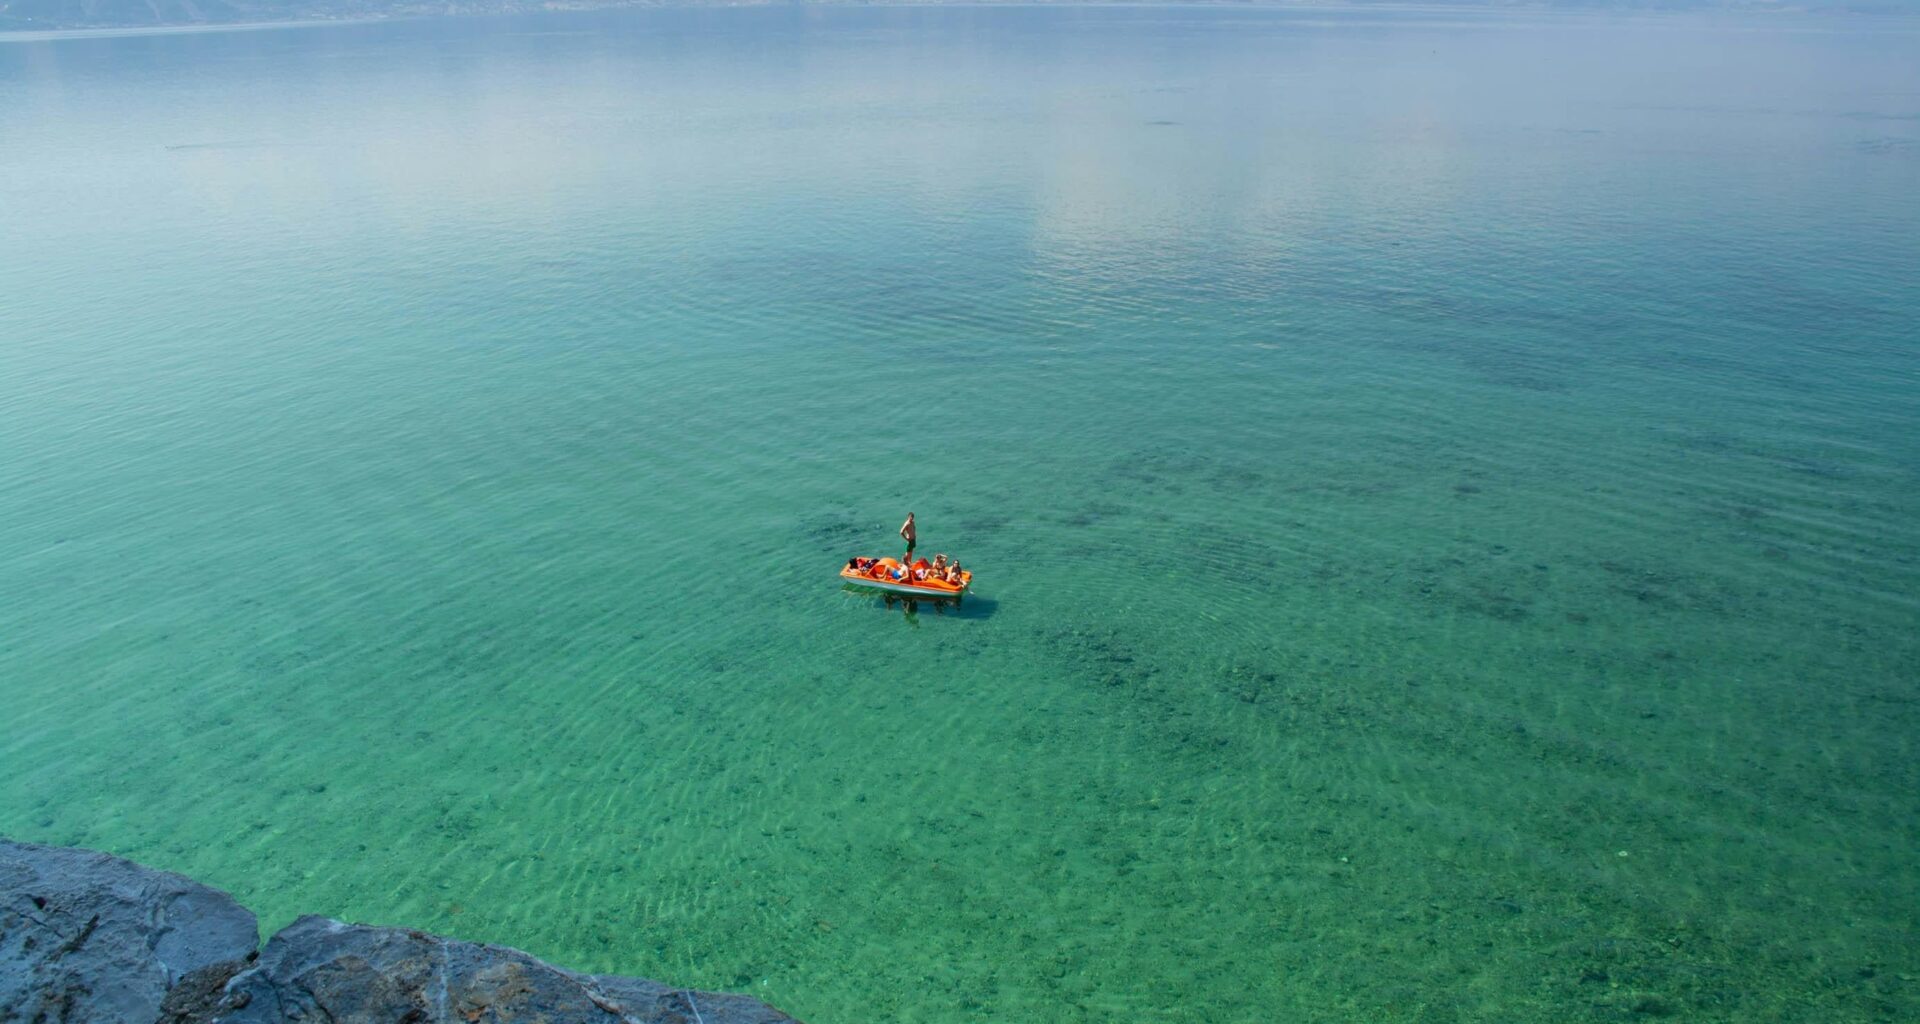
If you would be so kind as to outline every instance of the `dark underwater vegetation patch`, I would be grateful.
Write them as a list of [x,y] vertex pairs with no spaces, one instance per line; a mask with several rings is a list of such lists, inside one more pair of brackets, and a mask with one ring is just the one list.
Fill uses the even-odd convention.
[[1865,153],[1876,155],[1905,154],[1920,152],[1920,139],[1908,137],[1883,136],[1860,140],[1853,145],[1856,150]]
[[991,514],[977,515],[964,515],[959,521],[960,528],[970,534],[985,536],[1003,530],[1013,522],[1009,516]]
[[1212,462],[1209,457],[1193,450],[1175,447],[1154,447],[1134,451],[1118,457],[1109,464],[1108,476],[1134,484],[1151,486],[1175,482],[1183,482],[1202,475],[1211,470]]
[[1104,501],[1096,501],[1082,505],[1075,509],[1058,513],[1051,517],[1061,525],[1078,528],[1091,527],[1105,520],[1111,520],[1126,516],[1130,511],[1126,506]]

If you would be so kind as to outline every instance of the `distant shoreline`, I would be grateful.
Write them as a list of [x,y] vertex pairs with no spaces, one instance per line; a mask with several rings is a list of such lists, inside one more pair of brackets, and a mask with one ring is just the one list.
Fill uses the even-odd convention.
[[1920,13],[1889,6],[1806,6],[1758,2],[1706,2],[1695,5],[1619,5],[1543,2],[1502,3],[1477,1],[1413,3],[1323,0],[1163,0],[1154,3],[1135,0],[856,0],[716,0],[709,2],[655,2],[648,0],[577,0],[573,2],[526,2],[503,0],[496,6],[454,8],[409,1],[387,12],[356,11],[336,17],[323,14],[278,19],[186,20],[151,23],[52,21],[40,22],[7,14],[19,4],[0,2],[0,43],[216,32],[276,30],[417,20],[640,9],[715,9],[808,6],[833,7],[1169,7],[1449,13],[1462,14],[1557,14],[1650,16],[1723,15],[1835,15],[1900,16]]
[[183,35],[216,32],[242,32],[308,28],[329,26],[384,23],[433,16],[429,15],[393,15],[333,19],[315,18],[295,20],[186,23],[137,26],[131,25],[66,26],[39,28],[17,28],[0,29],[0,43],[89,38],[107,38],[164,35]]

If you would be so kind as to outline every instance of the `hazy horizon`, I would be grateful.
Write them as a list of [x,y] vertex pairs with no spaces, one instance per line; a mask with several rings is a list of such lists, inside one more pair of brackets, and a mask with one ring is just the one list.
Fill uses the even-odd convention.
[[1159,0],[1145,5],[1128,0],[924,0],[679,0],[665,4],[643,0],[511,0],[135,0],[0,0],[0,34],[38,30],[160,28],[525,13],[537,11],[602,10],[629,8],[799,6],[838,7],[879,6],[1137,6],[1408,10],[1623,13],[1640,14],[1728,13],[1764,15],[1801,14],[1902,15],[1920,13],[1920,0],[1429,0],[1413,4],[1387,0],[1255,0]]

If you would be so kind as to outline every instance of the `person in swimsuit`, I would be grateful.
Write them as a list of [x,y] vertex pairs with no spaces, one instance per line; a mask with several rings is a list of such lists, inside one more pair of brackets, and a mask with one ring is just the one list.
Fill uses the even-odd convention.
[[914,513],[910,511],[905,521],[900,528],[899,535],[906,541],[906,554],[903,560],[910,563],[912,559],[912,554],[917,542],[917,533]]

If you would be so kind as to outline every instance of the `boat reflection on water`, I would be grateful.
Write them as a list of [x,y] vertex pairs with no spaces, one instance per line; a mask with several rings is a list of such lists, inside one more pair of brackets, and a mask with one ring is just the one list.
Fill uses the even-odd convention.
[[997,608],[997,601],[971,593],[948,597],[913,595],[909,596],[850,583],[842,587],[844,593],[866,597],[878,596],[887,610],[899,610],[910,620],[929,608],[937,615],[971,620],[989,618]]
[[911,617],[916,616],[923,604],[931,606],[935,613],[944,615],[950,607],[956,611],[962,606],[962,597],[958,595],[950,598],[936,597],[913,597],[887,593],[883,595],[886,606],[890,608],[898,605],[906,616]]

